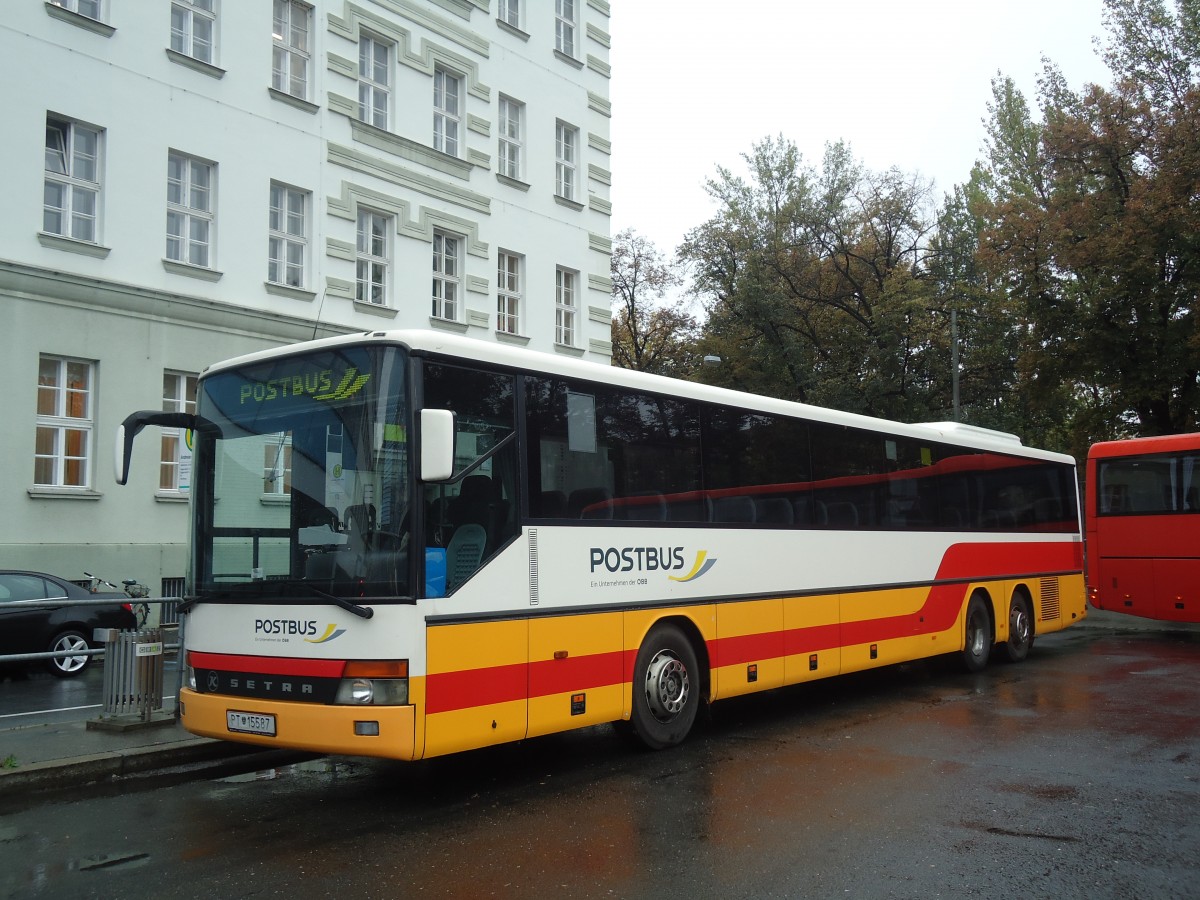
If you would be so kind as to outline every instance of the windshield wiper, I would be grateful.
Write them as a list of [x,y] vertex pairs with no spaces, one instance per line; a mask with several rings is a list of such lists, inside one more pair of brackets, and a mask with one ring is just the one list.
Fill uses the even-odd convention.
[[[316,598],[326,600],[355,615],[364,619],[372,619],[374,612],[373,608],[361,606],[348,599],[330,594],[302,581],[290,581],[286,582],[254,582],[250,584],[258,587],[257,597],[264,596],[261,586],[266,585],[301,589]],[[197,592],[194,596],[184,599],[178,606],[178,612],[186,613],[201,601],[208,601],[220,598],[231,599],[240,595],[244,597],[252,595],[248,585],[239,585],[240,590],[212,591]]]
[[373,617],[374,612],[373,608],[361,606],[348,599],[330,594],[304,582],[292,582],[290,585],[307,591],[312,595],[318,598],[328,600],[343,609],[363,619],[369,619]]

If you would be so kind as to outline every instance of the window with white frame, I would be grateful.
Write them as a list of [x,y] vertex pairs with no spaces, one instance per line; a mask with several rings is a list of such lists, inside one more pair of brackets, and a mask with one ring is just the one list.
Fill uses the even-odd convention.
[[273,0],[273,43],[272,86],[277,90],[301,99],[308,99],[308,76],[311,53],[310,41],[312,8],[295,0]]
[[502,95],[499,99],[498,143],[499,173],[507,177],[518,180],[522,177],[523,147],[522,127],[524,116],[524,104]]
[[433,242],[432,316],[456,322],[458,317],[459,294],[461,286],[460,257],[461,241],[459,237],[435,229]]
[[556,195],[571,201],[576,201],[576,173],[578,153],[579,130],[559,120],[556,125]]
[[497,18],[502,22],[514,28],[521,29],[521,19],[520,0],[499,0],[497,12]]
[[102,9],[101,4],[101,0],[48,0],[52,5],[75,12],[79,14],[95,20],[100,21]]
[[34,472],[34,485],[56,487],[86,487],[90,485],[91,450],[93,429],[93,389],[95,364],[91,362],[41,354],[39,362]]
[[390,73],[391,45],[368,35],[361,35],[359,42],[359,120],[383,129],[388,128],[390,96]]
[[559,266],[556,270],[556,320],[555,343],[566,346],[574,346],[577,310],[576,303],[578,273]]
[[555,0],[555,46],[558,51],[568,56],[575,57],[576,11],[576,0]]
[[390,265],[390,254],[389,237],[391,230],[391,217],[366,209],[359,209],[357,217],[356,295],[357,301],[381,305],[387,305],[387,289]]
[[281,433],[275,436],[269,436],[264,448],[264,465],[263,494],[267,496],[283,496],[291,493],[292,464],[292,447],[290,433]]
[[214,224],[214,197],[215,165],[210,163],[170,151],[168,159],[166,257],[171,260],[205,268],[212,267],[211,249]]
[[43,232],[94,243],[99,241],[98,222],[101,186],[100,182],[102,133],[99,129],[49,114],[46,121]]
[[207,64],[215,64],[215,28],[216,14],[213,0],[172,0],[171,13],[171,34],[170,47],[174,51]]
[[520,334],[520,314],[523,292],[523,273],[524,263],[523,256],[501,249],[498,253],[497,278],[497,331],[515,335]]
[[299,288],[304,287],[308,239],[306,225],[308,202],[308,193],[273,181],[270,188],[269,233],[269,255],[268,282]]
[[460,77],[437,66],[434,72],[434,149],[453,156],[459,156],[459,138],[461,122],[461,89],[462,81]]
[[[160,477],[159,490],[167,492],[187,492],[190,488],[191,462],[191,450],[186,441],[186,431],[180,428],[162,427],[161,432]],[[162,408],[163,412],[195,413],[197,376],[193,374],[164,370]]]

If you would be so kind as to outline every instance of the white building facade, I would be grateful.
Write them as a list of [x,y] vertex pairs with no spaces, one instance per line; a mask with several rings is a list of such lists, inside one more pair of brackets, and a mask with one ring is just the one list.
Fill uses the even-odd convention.
[[138,409],[189,410],[199,371],[224,357],[322,336],[397,327],[437,329],[600,362],[610,361],[609,5],[604,0],[13,0],[0,23],[0,79],[6,84],[0,166],[6,200],[0,222],[0,369],[5,385],[0,455],[7,476],[0,485],[0,568],[31,568],[77,580],[86,570],[113,581],[133,576],[157,591],[179,582],[186,568],[188,452],[183,434],[146,432],[137,443],[128,486],[118,488],[113,477],[113,434],[126,415]]

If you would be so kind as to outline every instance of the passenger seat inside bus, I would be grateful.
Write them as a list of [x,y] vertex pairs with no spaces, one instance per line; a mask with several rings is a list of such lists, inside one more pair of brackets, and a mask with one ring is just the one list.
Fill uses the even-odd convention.
[[447,562],[447,589],[452,590],[466,581],[479,567],[482,560],[486,542],[486,534],[481,524],[467,523],[456,528],[447,546],[446,554]]

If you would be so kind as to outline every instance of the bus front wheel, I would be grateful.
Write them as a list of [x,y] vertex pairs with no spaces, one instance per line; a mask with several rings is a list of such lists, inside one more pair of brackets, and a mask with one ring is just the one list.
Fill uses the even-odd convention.
[[630,725],[636,738],[649,749],[658,750],[678,745],[686,739],[695,721],[699,704],[700,674],[694,649],[684,633],[675,625],[664,623],[654,627],[647,636],[638,652],[633,675],[633,693]]
[[967,671],[972,673],[982,671],[987,664],[991,649],[991,623],[986,600],[978,591],[971,597],[967,607],[965,619],[965,643],[961,655],[962,662]]

